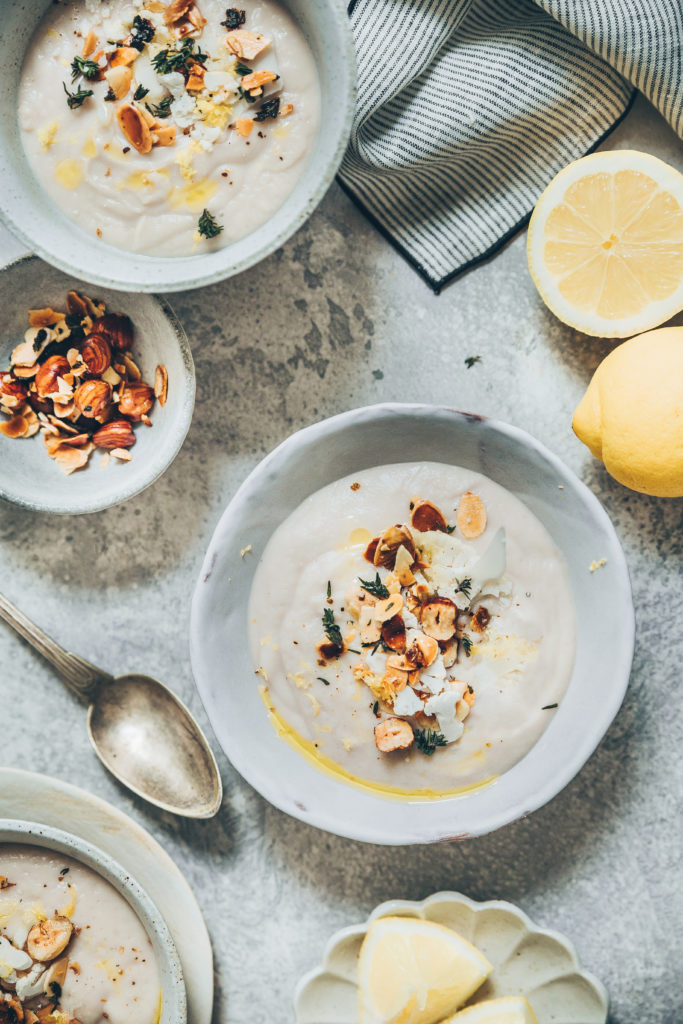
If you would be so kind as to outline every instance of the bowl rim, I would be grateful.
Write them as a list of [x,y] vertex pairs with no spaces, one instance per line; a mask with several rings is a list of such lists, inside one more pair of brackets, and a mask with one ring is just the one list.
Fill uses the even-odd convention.
[[[627,561],[613,525],[597,497],[564,462],[541,442],[521,428],[496,419],[435,404],[390,402],[375,404],[345,411],[296,431],[281,442],[254,467],[226,506],[214,530],[193,593],[190,616],[190,656],[193,674],[201,700],[220,746],[240,775],[274,806],[295,818],[342,837],[380,845],[403,845],[458,841],[490,833],[539,809],[561,792],[579,772],[598,747],[622,704],[629,682],[635,644],[635,615]],[[376,418],[396,414],[433,417],[435,413],[455,417],[499,432],[542,457],[562,479],[575,489],[613,543],[609,559],[624,605],[619,655],[612,663],[612,685],[607,699],[601,702],[599,714],[592,719],[592,731],[585,730],[588,739],[551,774],[544,776],[532,792],[519,794],[505,811],[492,810],[477,817],[476,825],[468,822],[468,831],[444,835],[444,828],[429,822],[420,823],[420,834],[407,836],[390,830],[380,820],[357,824],[335,816],[333,802],[323,811],[304,810],[296,800],[278,792],[277,782],[267,786],[252,768],[254,760],[222,745],[219,718],[210,698],[208,682],[212,672],[204,667],[204,645],[199,641],[205,606],[209,605],[209,589],[204,583],[210,577],[221,546],[223,535],[238,516],[246,497],[267,480],[271,467],[292,450],[322,441],[360,418]],[[448,807],[458,800],[474,800],[488,788],[472,794],[444,798],[432,804]],[[518,764],[531,755],[533,747]]]
[[[196,393],[196,375],[192,353],[184,327],[170,304],[163,296],[147,293],[148,298],[158,306],[179,349],[184,371],[183,379],[186,392],[181,413],[178,420],[179,427],[168,461],[158,467],[149,478],[140,481],[135,485],[122,486],[117,496],[112,500],[82,500],[70,508],[56,508],[49,502],[49,491],[47,500],[33,501],[25,498],[22,494],[11,487],[11,482],[0,475],[0,498],[13,504],[33,511],[49,513],[55,515],[76,515],[94,513],[118,505],[141,493],[158,480],[168,469],[175,459],[184,443],[192,422]],[[4,274],[24,264],[43,262],[37,253],[25,253],[11,260],[0,268],[0,273]],[[74,276],[68,267],[61,267],[51,264],[56,269]],[[102,282],[103,287],[111,287]]]
[[6,844],[36,846],[72,857],[107,881],[128,903],[142,924],[157,953],[161,953],[164,961],[166,980],[161,979],[162,995],[162,1015],[160,1024],[187,1024],[186,992],[181,963],[173,938],[163,916],[147,892],[123,866],[99,848],[75,835],[57,828],[22,819],[0,818],[0,846]]
[[[330,18],[343,76],[344,92],[336,97],[335,108],[338,113],[338,129],[336,139],[327,146],[327,158],[319,165],[316,160],[316,184],[306,195],[301,197],[292,217],[270,238],[257,245],[236,261],[231,261],[227,255],[234,246],[251,238],[268,225],[271,218],[253,232],[229,246],[198,257],[185,257],[181,260],[196,259],[198,268],[218,254],[225,254],[222,263],[213,269],[180,275],[173,272],[175,257],[153,257],[99,244],[92,248],[90,244],[84,245],[84,258],[77,264],[60,256],[59,248],[60,231],[54,236],[54,244],[26,229],[19,208],[10,202],[4,190],[0,189],[0,221],[34,253],[58,269],[78,276],[88,283],[107,287],[113,290],[155,294],[191,290],[219,282],[241,273],[262,261],[286,243],[305,223],[317,207],[332,184],[347,148],[356,106],[357,86],[355,44],[345,5],[333,0],[323,0]],[[100,271],[98,266],[110,267],[106,252],[110,249],[120,257],[126,255],[136,262],[135,273],[122,271],[112,276],[111,269]],[[13,155],[0,151],[0,179],[17,158]],[[154,280],[148,281],[141,278],[140,272],[145,265],[160,269]],[[64,230],[74,223],[65,219]],[[26,47],[32,38],[33,28],[27,39]],[[53,204],[60,217],[66,216]],[[23,66],[24,50],[19,71]]]
[[541,936],[557,943],[565,949],[578,975],[590,985],[602,1003],[606,1021],[610,1003],[609,994],[605,986],[599,978],[583,967],[573,942],[559,931],[537,926],[523,910],[515,904],[501,899],[475,900],[455,890],[441,890],[421,900],[390,899],[376,906],[364,922],[339,929],[332,935],[325,945],[321,962],[301,977],[296,987],[293,1000],[296,1024],[300,1021],[300,1003],[307,988],[316,983],[329,972],[329,962],[337,946],[348,939],[365,935],[372,923],[381,918],[389,916],[426,918],[425,912],[433,905],[455,904],[465,906],[477,913],[485,911],[499,911],[514,916],[533,936]]

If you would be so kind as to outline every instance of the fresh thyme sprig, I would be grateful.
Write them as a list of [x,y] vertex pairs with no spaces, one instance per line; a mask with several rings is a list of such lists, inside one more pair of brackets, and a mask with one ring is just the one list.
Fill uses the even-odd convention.
[[383,583],[377,571],[375,580],[366,581],[360,578],[359,581],[361,587],[372,595],[379,598],[389,598],[389,590]]
[[198,221],[198,228],[199,234],[209,239],[215,237],[223,231],[223,226],[219,224],[208,210],[204,209]]
[[481,356],[471,356],[464,359],[465,364],[468,369],[472,368],[476,363],[481,362]]
[[336,648],[343,649],[344,643],[340,628],[335,622],[334,617],[334,611],[330,608],[326,608],[323,613],[322,620],[323,628],[328,639]]
[[72,84],[80,75],[89,80],[97,79],[101,70],[96,62],[89,60],[77,55],[74,58],[71,64],[72,78]]
[[163,119],[169,117],[171,113],[170,107],[173,100],[173,96],[167,96],[158,104],[145,103],[145,106],[153,116],[159,119]]
[[469,600],[471,596],[472,586],[472,579],[467,577],[462,580],[457,580],[457,586],[454,593],[463,593],[465,597]]
[[67,103],[70,109],[75,109],[80,107],[86,99],[93,95],[93,90],[83,90],[79,88],[75,93],[70,93],[65,83],[62,85],[67,96]]
[[189,38],[182,41],[180,48],[168,49],[163,50],[156,54],[152,59],[153,66],[158,73],[165,74],[176,71],[181,72],[189,72],[192,63],[202,63],[207,60],[207,55],[198,48],[195,53],[195,39]]
[[133,98],[134,100],[139,101],[143,99],[150,91],[143,86],[139,84],[134,93]]
[[427,756],[432,756],[437,747],[445,746],[447,742],[443,734],[437,732],[431,729],[423,730],[417,729],[414,733],[416,745],[421,752]]
[[458,639],[466,656],[470,658],[472,647],[472,643],[471,639],[467,636],[463,636]]

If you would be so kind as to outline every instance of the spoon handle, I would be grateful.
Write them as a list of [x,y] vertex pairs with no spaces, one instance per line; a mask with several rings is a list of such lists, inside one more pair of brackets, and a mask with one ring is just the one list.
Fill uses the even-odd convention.
[[100,684],[104,682],[112,682],[113,678],[77,655],[68,652],[27,618],[21,611],[0,594],[0,618],[6,622],[49,662],[53,665],[65,684],[82,699],[87,702],[91,702]]

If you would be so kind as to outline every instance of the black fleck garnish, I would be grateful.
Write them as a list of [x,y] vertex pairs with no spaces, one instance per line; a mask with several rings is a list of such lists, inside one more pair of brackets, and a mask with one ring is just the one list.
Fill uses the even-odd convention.
[[49,994],[49,998],[52,1003],[51,1012],[54,1013],[62,995],[62,989],[60,984],[56,981],[52,981],[48,984]]
[[318,680],[324,683],[324,685],[328,686],[330,685],[329,681],[322,677],[316,677]]
[[359,579],[360,586],[374,596],[380,598],[389,598],[389,591],[382,581],[377,571],[375,580],[366,581],[360,578]]
[[220,24],[225,26],[228,31],[233,31],[245,24],[247,11],[235,8],[226,8],[226,18]]
[[472,648],[472,643],[471,639],[467,636],[460,637],[460,643],[464,652],[467,657],[470,657]]
[[198,221],[198,228],[199,234],[209,239],[215,237],[223,231],[223,226],[218,224],[216,220],[208,210],[204,209]]
[[97,63],[77,55],[74,58],[71,64],[72,78],[72,84],[80,75],[89,80],[97,79],[100,73],[100,69]]
[[104,97],[105,102],[112,102],[116,100],[115,94],[112,88],[110,87]]
[[141,85],[138,85],[134,93],[133,98],[134,100],[138,101],[142,100],[148,93],[150,91]]
[[352,653],[360,655],[361,653],[361,651],[349,647],[347,650]]
[[465,364],[468,369],[472,368],[476,363],[481,362],[481,356],[471,356],[464,360]]
[[447,742],[445,738],[442,734],[430,729],[424,730],[417,729],[414,733],[416,745],[421,752],[427,756],[432,756],[436,748],[441,746],[445,746]]
[[378,701],[375,701],[374,706],[373,704],[372,711],[375,716],[377,716],[378,715],[379,705]]
[[332,609],[326,608],[323,613],[322,620],[323,628],[328,639],[336,648],[343,650],[344,644],[340,628],[334,621],[334,613]]
[[457,586],[455,592],[456,594],[461,592],[469,600],[471,594],[472,586],[472,582],[471,578],[465,578],[461,581],[457,579]]
[[144,49],[145,44],[153,39],[155,34],[155,30],[153,25],[149,20],[138,15],[134,17],[131,33],[130,46],[141,51]]
[[542,707],[542,710],[549,710],[558,708],[558,703],[553,703]]
[[278,116],[280,105],[280,101],[279,96],[265,101],[259,110],[254,114],[254,120],[258,122],[262,122],[268,119],[275,118]]
[[447,524],[446,528],[446,532],[449,534],[453,534],[455,531],[457,527],[456,525],[448,526]]
[[68,867],[64,867],[66,868],[61,869],[59,875],[60,873],[60,877],[64,876],[65,875],[69,872],[70,868]]
[[70,109],[75,109],[80,107],[86,99],[93,95],[93,90],[83,90],[79,88],[76,92],[71,93],[63,82],[63,87],[67,97],[67,103]]
[[38,332],[33,342],[33,350],[37,352],[40,348],[43,342],[47,338],[47,333],[43,327]]
[[167,96],[158,104],[153,104],[145,103],[145,106],[153,116],[159,119],[163,119],[170,116],[170,106],[173,101],[173,96]]

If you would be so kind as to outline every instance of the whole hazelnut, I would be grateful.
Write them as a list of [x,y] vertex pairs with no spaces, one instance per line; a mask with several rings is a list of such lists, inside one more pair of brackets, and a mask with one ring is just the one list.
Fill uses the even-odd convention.
[[152,387],[142,382],[128,382],[121,388],[118,409],[121,415],[125,416],[136,422],[151,409],[154,403],[154,392]]
[[108,313],[93,321],[91,333],[104,336],[112,348],[123,351],[131,350],[133,343],[133,325],[131,320],[126,314]]
[[81,347],[80,354],[90,373],[96,376],[100,376],[111,365],[111,349],[108,341],[103,335],[95,334],[91,334],[84,341]]
[[92,436],[92,440],[96,447],[108,450],[113,450],[119,448],[131,448],[135,443],[135,436],[130,423],[126,420],[114,420],[104,425]]
[[35,377],[35,383],[37,394],[42,398],[58,390],[57,378],[69,373],[71,368],[66,358],[60,355],[55,355],[48,358],[40,367]]
[[88,380],[79,386],[74,395],[74,403],[79,413],[86,417],[102,421],[108,412],[112,402],[112,388],[107,382],[100,380]]

